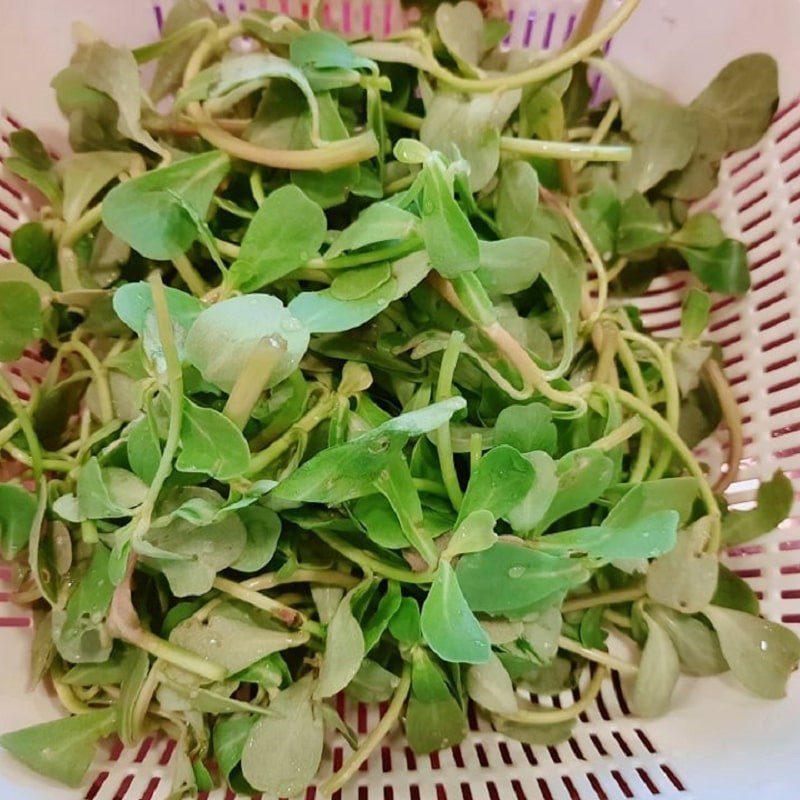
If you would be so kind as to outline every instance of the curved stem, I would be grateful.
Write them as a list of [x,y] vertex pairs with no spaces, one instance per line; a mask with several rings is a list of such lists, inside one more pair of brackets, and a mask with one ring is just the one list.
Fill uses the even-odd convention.
[[593,442],[591,446],[604,451],[610,450],[627,440],[643,429],[644,426],[642,421],[637,415],[630,418],[609,434]]
[[111,422],[115,415],[108,378],[107,370],[90,348],[81,341],[75,339],[64,344],[60,349],[63,354],[76,353],[84,360],[91,371],[97,388],[101,422],[105,425]]
[[282,604],[271,598],[238,583],[218,576],[213,583],[213,587],[223,593],[265,611],[285,624],[292,626],[300,624],[304,621],[303,614],[288,606]]
[[0,396],[7,402],[18,421],[27,442],[30,454],[30,462],[37,485],[41,479],[44,467],[42,450],[26,407],[19,398],[8,380],[1,366],[0,369]]
[[189,259],[184,253],[172,259],[173,265],[181,278],[195,297],[202,298],[208,290],[205,282],[196,270]]
[[635,665],[612,656],[605,652],[591,648],[586,647],[574,640],[564,636],[559,636],[558,643],[559,648],[583,657],[589,660],[624,674],[634,674],[639,670]]
[[351,778],[388,733],[400,716],[411,685],[411,674],[410,665],[405,663],[398,686],[386,711],[378,723],[362,741],[356,751],[352,753],[344,763],[339,771],[324,781],[319,787],[320,793],[324,796],[331,795],[343,786]]
[[[524,87],[529,84],[541,82],[569,68],[588,57],[614,35],[627,20],[638,6],[639,0],[625,0],[607,22],[586,38],[572,47],[543,62],[523,71],[509,75],[476,79],[465,78],[455,74],[441,65],[436,60],[421,54],[424,70],[456,90],[469,93],[485,93]],[[356,51],[369,56],[369,48],[361,48],[355,47]]]
[[[463,498],[463,493],[460,486],[455,468],[452,446],[450,425],[449,421],[442,424],[437,431],[436,444],[443,481],[451,503],[456,511],[460,509]],[[435,401],[440,402],[450,397],[453,377],[460,353],[460,348],[464,341],[464,334],[459,331],[452,331],[447,346],[444,351],[436,386]]]
[[[592,133],[588,144],[593,145],[599,145],[608,133],[620,110],[620,105],[618,100],[614,97],[610,102],[606,111],[598,126]],[[574,164],[574,168],[576,172],[582,170],[589,159]]]
[[711,488],[699,464],[683,440],[654,409],[626,391],[618,388],[612,389],[622,404],[632,411],[639,414],[675,451],[677,455],[683,462],[689,473],[698,480],[700,493],[706,506],[709,515],[719,519],[720,511]]
[[313,533],[330,547],[344,556],[360,567],[366,573],[373,573],[402,582],[420,584],[431,583],[435,577],[436,571],[416,572],[387,564],[358,547],[348,543],[340,537],[328,531],[314,530]]
[[709,358],[705,366],[706,372],[718,398],[723,418],[728,428],[729,434],[729,443],[727,457],[728,470],[720,475],[714,485],[714,491],[719,494],[725,491],[738,475],[739,467],[743,454],[743,428],[740,410],[729,384],[718,362],[713,358]]
[[[649,406],[650,402],[649,394],[638,363],[635,358],[628,343],[623,338],[618,338],[617,345],[617,354],[626,372],[635,396]],[[644,479],[650,464],[653,442],[653,432],[651,428],[644,428],[639,441],[639,446],[629,479],[631,483],[639,483]]]
[[528,707],[524,707],[510,713],[495,713],[496,716],[502,719],[523,724],[546,725],[568,721],[580,715],[595,701],[608,674],[608,670],[602,665],[597,667],[584,693],[580,699],[567,708],[549,708],[532,704]]

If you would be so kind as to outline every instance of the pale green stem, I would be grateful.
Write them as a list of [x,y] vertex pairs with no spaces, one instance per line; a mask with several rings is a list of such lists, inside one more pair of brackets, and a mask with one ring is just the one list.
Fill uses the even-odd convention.
[[[436,444],[443,481],[452,505],[457,511],[460,507],[463,499],[463,495],[455,468],[452,446],[450,425],[449,421],[442,424],[437,431]],[[461,331],[452,331],[443,354],[436,386],[435,399],[438,403],[450,398],[454,373],[460,353],[460,349],[465,337]]]
[[373,573],[405,583],[424,584],[431,583],[435,577],[436,571],[416,572],[387,564],[359,547],[350,544],[337,535],[328,531],[314,530],[314,534],[336,551],[356,564],[367,574]]
[[[617,345],[617,354],[627,374],[635,396],[648,405],[650,405],[650,398],[639,366],[628,344],[622,339],[618,338]],[[653,442],[653,431],[648,427],[643,431],[639,441],[639,448],[631,472],[630,483],[639,483],[644,479],[650,464]]]
[[265,611],[285,624],[291,626],[298,625],[304,621],[304,616],[294,609],[233,581],[218,576],[213,583],[214,588],[234,598]]
[[510,136],[500,136],[500,147],[503,152],[519,155],[548,158],[557,160],[617,162],[630,161],[632,154],[632,147],[625,145],[594,145],[582,142],[556,141],[522,138]]
[[[620,110],[620,105],[618,99],[612,99],[605,113],[598,126],[593,132],[589,141],[589,145],[599,145],[608,133]],[[577,173],[584,168],[588,159],[574,164],[574,169]]]
[[184,253],[171,260],[174,266],[181,278],[194,296],[201,298],[207,293],[208,288],[205,282],[196,270],[189,259]]
[[643,588],[638,586],[625,589],[622,589],[568,599],[563,603],[561,609],[563,613],[567,613],[586,609],[602,605],[612,605],[636,601],[647,594]]
[[550,708],[531,704],[514,712],[497,713],[497,716],[503,719],[527,725],[549,725],[568,721],[577,717],[587,709],[595,701],[608,674],[607,669],[603,666],[599,666],[592,677],[584,693],[580,699],[567,708]]
[[576,641],[564,636],[559,636],[558,643],[559,648],[578,655],[596,663],[600,664],[624,674],[635,674],[639,670],[635,665],[612,656],[605,652],[591,648],[587,648]]
[[605,451],[610,450],[627,440],[643,429],[644,425],[641,419],[637,416],[629,419],[609,434],[599,439],[592,443],[592,447]]
[[107,370],[94,353],[87,345],[76,339],[64,343],[60,349],[63,356],[73,352],[77,354],[84,360],[91,371],[95,382],[100,410],[100,418],[103,425],[113,422],[115,415],[109,382]]
[[352,753],[337,772],[324,781],[319,787],[320,793],[324,796],[330,796],[348,782],[375,749],[384,739],[400,717],[410,688],[411,680],[411,673],[410,666],[406,663],[390,704],[378,723],[361,742],[357,750]]
[[[37,485],[40,481],[44,467],[42,450],[26,407],[19,398],[8,380],[2,368],[0,366],[0,396],[7,402],[18,421],[27,443],[30,453],[30,462]],[[11,445],[7,443],[6,450]]]
[[223,412],[241,431],[245,427],[252,411],[269,381],[271,376],[286,352],[285,341],[269,338],[264,338],[258,342],[247,358],[243,367],[234,384],[224,408]]
[[705,366],[706,373],[716,393],[721,410],[723,419],[728,427],[729,437],[729,444],[727,456],[728,470],[720,475],[714,485],[714,492],[723,493],[737,477],[744,448],[742,419],[738,403],[732,393],[731,388],[718,362],[713,358],[709,358]]

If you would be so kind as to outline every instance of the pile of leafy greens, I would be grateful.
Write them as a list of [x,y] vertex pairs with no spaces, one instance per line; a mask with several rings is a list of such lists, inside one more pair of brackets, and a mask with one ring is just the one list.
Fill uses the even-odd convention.
[[[745,252],[710,213],[693,213],[689,203],[712,190],[722,156],[759,140],[777,105],[776,64],[763,53],[737,58],[687,107],[595,54],[637,6],[628,0],[599,28],[585,17],[574,38],[554,56],[502,50],[506,26],[467,3],[439,5],[418,27],[388,39],[348,42],[310,22],[254,10],[229,23],[198,0],[181,0],[167,18],[161,40],[132,51],[85,35],[69,65],[52,80],[75,154],[55,162],[30,130],[15,132],[7,165],[45,196],[40,218],[13,232],[13,261],[0,268],[0,360],[13,362],[34,346],[50,366],[24,400],[1,378],[0,447],[18,475],[0,487],[1,557],[18,561],[18,598],[38,608],[33,673],[52,682],[71,717],[2,736],[2,746],[33,769],[71,785],[81,784],[99,739],[115,733],[128,746],[159,729],[179,740],[174,798],[226,783],[236,791],[292,797],[317,778],[327,732],[340,731],[353,750],[319,789],[330,794],[349,779],[398,720],[417,754],[461,742],[470,698],[505,735],[533,744],[563,741],[612,669],[630,677],[634,710],[644,716],[666,712],[679,672],[704,676],[729,671],[758,696],[779,698],[800,654],[794,633],[760,617],[755,593],[719,561],[720,550],[768,532],[789,513],[793,489],[781,472],[762,485],[754,509],[728,511],[722,494],[737,473],[742,427],[714,345],[704,339],[713,293],[740,294],[750,285]],[[647,333],[630,298],[659,274],[688,270],[680,336],[666,340]],[[357,701],[389,704],[379,724],[362,739],[338,716],[332,698],[343,690]],[[715,482],[691,450],[724,420],[729,430],[730,461]],[[593,104],[589,75],[601,72],[615,92],[612,100]],[[528,701],[578,687],[575,705]],[[642,651],[634,660],[612,654],[614,639],[626,639]],[[140,87],[140,67],[156,62],[150,86]]]

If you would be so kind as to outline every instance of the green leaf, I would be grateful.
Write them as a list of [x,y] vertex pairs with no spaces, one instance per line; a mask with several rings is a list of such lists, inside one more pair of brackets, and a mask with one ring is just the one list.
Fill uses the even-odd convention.
[[239,714],[235,714],[228,716],[219,716],[214,724],[212,738],[214,755],[220,774],[226,783],[230,784],[231,774],[240,762],[248,738],[257,719],[255,715]]
[[692,107],[712,114],[724,123],[727,134],[722,148],[723,152],[738,151],[755,145],[767,130],[778,106],[778,70],[774,57],[765,53],[752,53],[733,60],[720,71],[706,88],[692,103]]
[[537,212],[539,195],[539,181],[537,172],[527,161],[515,160],[503,165],[500,175],[497,198],[496,220],[504,238],[532,235],[531,226]]
[[[165,576],[174,595],[180,597],[203,594],[210,590],[217,573],[235,563],[244,551],[247,539],[245,526],[236,514],[230,514],[212,523],[201,526],[177,516],[162,527],[153,527],[147,533],[144,542],[134,544],[145,555],[154,555],[153,563]],[[211,501],[219,497],[213,490],[199,487],[186,487],[173,492],[159,507],[159,513],[166,516],[188,500],[194,498],[205,498]]]
[[704,552],[712,522],[711,517],[703,517],[687,528],[679,532],[677,544],[673,550],[657,559],[650,565],[647,576],[647,593],[654,600],[678,611],[690,614],[705,610],[716,590],[718,569],[718,555]]
[[516,722],[493,715],[492,722],[496,731],[502,735],[529,745],[540,746],[554,746],[566,741],[572,736],[572,730],[575,725],[575,719],[564,722],[548,724],[529,724]]
[[649,559],[671,551],[675,547],[679,516],[677,512],[672,510],[653,511],[623,526],[604,524],[600,527],[594,526],[547,535],[543,540],[547,547],[562,547],[567,550],[578,553],[584,553],[590,557],[608,561],[631,559]]
[[302,69],[315,92],[319,92],[354,85],[359,82],[360,76],[357,70],[367,70],[377,74],[377,65],[370,59],[358,56],[339,35],[323,31],[312,31],[293,37],[290,46],[290,58],[293,64]]
[[101,469],[97,458],[93,457],[80,470],[77,480],[77,501],[81,520],[86,519],[111,519],[130,515],[131,510],[142,503],[147,491],[146,485],[132,473],[116,468]]
[[231,266],[229,276],[232,286],[245,292],[254,291],[294,271],[316,256],[323,241],[327,226],[324,214],[321,208],[296,186],[287,185],[271,193],[264,201],[247,229],[238,258]]
[[544,530],[554,522],[573,511],[583,508],[598,499],[611,483],[614,473],[614,464],[602,451],[592,448],[584,448],[569,452],[556,463],[556,474],[558,481],[558,490],[544,517],[538,524],[538,530]]
[[293,796],[303,791],[316,775],[322,757],[324,734],[321,710],[312,701],[313,684],[309,676],[297,682],[277,695],[270,704],[270,715],[260,718],[251,730],[242,754],[242,769],[244,777],[252,787],[270,796],[281,797]]
[[79,579],[64,608],[53,608],[53,640],[60,655],[66,660],[75,663],[91,663],[104,662],[109,658],[112,648],[112,638],[104,624],[115,588],[109,578],[108,568],[110,553],[105,546],[98,544],[94,546],[90,563]]
[[230,603],[224,603],[212,610],[206,620],[201,621],[194,617],[179,624],[170,634],[169,641],[182,646],[226,668],[232,674],[237,674],[265,657],[305,642],[306,637],[280,629],[270,629],[262,617],[242,610]]
[[453,278],[462,273],[476,271],[481,264],[478,239],[467,218],[453,196],[452,183],[448,180],[444,166],[440,158],[431,158],[426,164],[423,175],[421,207],[422,211],[422,234],[432,267],[446,278]]
[[[347,331],[360,326],[385,310],[398,294],[398,285],[394,278],[390,278],[376,287],[364,296],[350,300],[337,297],[333,286],[329,289],[316,292],[303,292],[290,302],[288,310],[312,333],[333,333]],[[342,280],[343,276],[335,279],[334,283]]]
[[8,281],[0,283],[0,362],[13,362],[20,358],[25,348],[43,335],[43,324],[40,297],[36,289],[27,283],[16,281]]
[[470,513],[455,530],[443,553],[443,557],[448,559],[468,553],[478,552],[490,548],[497,540],[497,536],[494,531],[495,519],[491,511],[484,509],[479,509]]
[[513,237],[492,242],[483,241],[479,242],[480,254],[480,267],[476,274],[483,285],[490,294],[513,294],[527,289],[533,284],[549,257],[549,245],[545,240],[529,237]]
[[367,654],[379,643],[391,620],[397,612],[402,602],[402,597],[399,584],[394,581],[387,581],[385,594],[381,597],[373,614],[366,619],[363,624],[364,636],[364,649]]
[[500,714],[512,714],[519,710],[515,691],[510,677],[502,663],[496,655],[491,654],[490,658],[484,663],[472,665],[467,672],[466,686],[469,697],[480,706],[488,711]]
[[399,607],[389,623],[389,631],[402,645],[412,646],[421,642],[422,638],[420,616],[420,611],[417,601],[411,597],[403,597]]
[[506,518],[514,531],[523,535],[534,530],[546,513],[558,491],[558,481],[555,462],[545,451],[535,451],[524,454],[525,459],[530,463],[534,473],[533,484],[523,499],[507,513]]
[[668,239],[669,231],[658,213],[641,193],[635,192],[621,206],[619,225],[617,232],[617,250],[620,255],[628,255],[640,251],[646,251],[664,244]]
[[463,556],[459,561],[456,571],[459,583],[469,606],[474,611],[516,618],[538,609],[541,603],[582,583],[588,578],[588,574],[578,561],[559,555],[552,555],[504,541],[499,541],[488,550]]
[[241,554],[231,566],[237,571],[251,573],[261,570],[272,558],[276,550],[281,531],[281,521],[279,516],[273,511],[260,504],[255,504],[242,508],[237,512],[247,531],[247,538],[245,547]]
[[222,414],[212,409],[199,406],[184,397],[180,437],[180,451],[174,467],[182,472],[201,473],[207,474],[219,480],[228,480],[242,475],[249,466],[250,455],[247,441],[234,423]]
[[76,69],[85,85],[110,97],[117,106],[118,115],[115,124],[121,134],[162,157],[167,151],[141,125],[141,90],[138,66],[131,52],[124,48],[115,47],[96,37],[91,42],[79,45],[70,65]]
[[[207,33],[205,29],[198,27],[197,31],[190,34],[178,44],[170,47],[160,55],[149,91],[150,97],[155,104],[177,90],[181,85],[186,64],[195,48]],[[195,21],[203,19],[210,19],[214,16],[212,11],[204,0],[180,0],[170,8],[161,31],[162,42],[185,30]]]
[[693,111],[676,104],[664,91],[637,79],[618,65],[605,59],[591,58],[588,63],[603,74],[613,85],[621,106],[623,128],[633,141],[634,147],[631,160],[618,168],[618,180],[623,197],[636,191],[645,192],[656,184],[670,172],[683,168],[692,156],[698,140],[698,132]]
[[506,406],[500,413],[495,424],[494,441],[496,445],[508,444],[522,453],[529,453],[533,451],[544,451],[552,455],[555,451],[557,443],[557,429],[552,420],[552,411],[543,403],[531,403],[524,405],[519,404]]
[[756,497],[756,507],[748,510],[731,510],[722,520],[722,541],[725,546],[734,547],[745,543],[772,531],[790,515],[794,499],[794,491],[790,479],[780,470],[776,470],[771,479],[760,483]]
[[172,259],[182,255],[197,238],[198,232],[194,221],[184,209],[184,204],[192,208],[200,218],[205,218],[216,188],[229,171],[230,163],[228,156],[220,151],[210,151],[199,155],[189,157],[122,183],[112,189],[104,199],[102,209],[104,225],[115,235],[145,257],[160,260]]
[[759,599],[748,583],[724,565],[720,564],[716,591],[711,601],[712,605],[739,610],[757,616],[759,615],[760,607]]
[[132,168],[136,157],[130,153],[107,151],[99,151],[90,153],[77,153],[58,163],[57,170],[63,180],[63,217],[68,223],[75,222],[100,190],[122,173]]
[[475,70],[485,49],[484,36],[484,18],[479,8],[473,3],[464,1],[457,4],[441,3],[436,7],[435,20],[436,30],[440,40],[461,69],[471,76],[478,76]]
[[19,486],[9,483],[0,483],[0,556],[5,561],[10,561],[27,547],[31,528],[35,518],[38,504],[35,496],[30,492]]
[[297,367],[308,346],[310,332],[275,296],[255,294],[232,298],[215,304],[202,312],[191,327],[186,337],[185,347],[188,360],[199,370],[204,379],[230,393],[255,349],[264,339],[285,350],[271,371],[266,386],[271,387],[287,378]]
[[121,742],[128,747],[134,746],[142,737],[141,724],[137,725],[136,706],[147,681],[150,665],[148,654],[144,651],[135,649],[135,655],[131,657],[130,666],[121,683],[118,702],[119,712],[119,734]]
[[417,411],[409,412],[386,422],[374,429],[343,444],[327,448],[302,465],[273,491],[273,496],[288,500],[333,504],[356,498],[373,492],[373,482],[412,436],[418,436],[437,428],[465,405],[463,398],[454,397]]
[[682,305],[681,322],[681,333],[684,339],[695,340],[700,338],[708,325],[711,308],[711,298],[709,294],[699,289],[692,287],[685,294]]
[[677,248],[686,261],[692,273],[710,290],[727,294],[744,294],[750,287],[750,277],[747,259],[747,250],[742,242],[732,239],[726,239],[717,246],[703,249],[683,246]]
[[488,637],[475,618],[465,600],[453,570],[448,561],[441,561],[436,576],[423,606],[421,616],[421,629],[424,639],[433,651],[445,661],[459,663],[481,663],[487,661],[491,654],[491,646]]
[[634,525],[642,518],[655,512],[673,510],[677,512],[681,523],[685,524],[689,520],[699,489],[697,479],[689,477],[679,477],[648,481],[637,484],[628,490],[611,510],[603,522],[604,526],[622,528]]
[[40,191],[57,210],[61,205],[62,193],[59,179],[51,159],[44,146],[34,132],[24,129],[10,133],[9,142],[13,155],[5,159],[4,163],[7,168]]
[[399,682],[399,678],[393,673],[368,658],[363,660],[359,670],[347,687],[347,694],[358,702],[367,703],[378,703],[390,700]]
[[736,678],[747,688],[763,698],[779,699],[785,696],[787,683],[790,674],[797,666],[800,656],[800,641],[794,632],[779,624],[736,610],[710,606],[703,611],[716,630],[724,657]]
[[691,675],[705,676],[719,674],[728,670],[728,666],[722,654],[718,639],[713,629],[698,619],[658,605],[647,606],[649,613],[668,634],[677,653],[683,671]]
[[521,93],[519,89],[510,91],[470,95],[445,91],[437,91],[428,103],[420,132],[420,140],[432,150],[443,152],[452,157],[457,154],[469,164],[469,188],[473,193],[482,190],[495,175],[500,161],[500,133],[519,104]]
[[80,786],[95,755],[98,742],[115,731],[117,723],[117,710],[114,706],[105,709],[93,710],[86,713],[40,724],[0,736],[0,747],[31,769],[48,778],[76,788]]
[[715,215],[709,212],[701,212],[691,216],[684,224],[682,228],[671,236],[670,242],[688,247],[707,248],[716,247],[724,241],[726,237],[719,220]]
[[622,209],[616,185],[610,180],[604,180],[596,183],[589,192],[580,195],[571,202],[572,210],[592,240],[601,256],[606,259],[611,257],[616,251],[618,231]]
[[[60,281],[57,264],[56,245],[53,237],[40,222],[28,222],[18,226],[12,233],[10,240],[13,258],[27,266],[35,276],[41,279],[54,288],[60,288]],[[9,262],[3,265],[3,273],[9,266]]]
[[397,240],[407,240],[417,229],[419,221],[416,216],[388,202],[382,202],[371,205],[364,209],[356,219],[338,235],[323,257],[327,260],[332,259],[346,252],[355,251],[375,244]]
[[661,716],[669,709],[671,697],[679,675],[679,659],[670,637],[661,625],[645,612],[648,629],[648,634],[638,669],[631,704],[635,713],[645,718]]
[[515,448],[508,445],[501,445],[487,452],[479,461],[472,473],[459,512],[457,526],[464,522],[476,510],[487,510],[497,519],[504,517],[508,512],[522,501],[532,486],[534,474],[531,464]]
[[159,437],[148,415],[132,423],[128,429],[127,448],[128,461],[134,473],[145,483],[151,483],[157,471],[161,456],[161,449]]
[[430,753],[457,744],[463,740],[467,733],[467,722],[465,713],[457,699],[453,697],[441,669],[424,650],[420,649],[413,653],[411,680],[411,689],[406,711],[406,737],[412,750],[419,755]]
[[350,682],[357,672],[366,652],[364,637],[360,625],[353,615],[351,604],[358,591],[358,587],[349,592],[341,601],[327,629],[325,651],[317,685],[314,691],[315,698],[324,698],[333,696],[343,689]]

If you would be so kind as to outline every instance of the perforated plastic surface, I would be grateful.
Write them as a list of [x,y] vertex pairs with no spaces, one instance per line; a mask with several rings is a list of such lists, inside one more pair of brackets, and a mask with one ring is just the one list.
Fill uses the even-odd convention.
[[[782,68],[783,107],[763,143],[724,161],[720,188],[701,205],[719,213],[729,233],[746,241],[754,288],[743,300],[721,299],[714,307],[710,335],[722,347],[726,372],[743,410],[746,443],[740,478],[728,491],[737,508],[751,505],[758,479],[770,476],[778,464],[800,488],[800,99],[800,51],[791,38],[800,28],[800,4],[795,0],[770,0],[756,16],[754,0],[643,0],[640,8],[611,46],[611,53],[638,73],[689,100],[726,60],[757,48],[775,54]],[[503,739],[472,714],[470,739],[449,751],[417,758],[404,746],[398,730],[369,760],[340,797],[362,800],[611,800],[652,797],[738,800],[758,794],[777,800],[800,797],[796,764],[800,743],[796,721],[800,707],[800,679],[793,677],[788,700],[773,705],[749,696],[729,679],[681,679],[672,713],[664,719],[643,722],[630,715],[616,674],[569,741],[556,747],[532,747]],[[7,152],[6,134],[23,123],[42,131],[56,153],[63,145],[63,128],[46,87],[51,76],[70,56],[69,24],[74,18],[89,22],[106,37],[133,44],[155,37],[165,5],[144,0],[61,0],[2,0],[3,25],[0,34],[0,161]],[[159,800],[169,793],[172,742],[146,740],[137,751],[112,747],[92,770],[88,792],[63,789],[32,775],[0,753],[0,799],[37,800],[84,797],[99,800]],[[761,595],[764,615],[800,627],[800,506],[791,519],[759,543],[728,553],[725,560]],[[10,603],[11,569],[0,567],[0,732],[56,716],[59,706],[42,690],[27,694],[27,658],[33,633],[28,613]],[[511,10],[511,46],[556,47],[567,37],[582,4],[576,0],[516,3]],[[397,3],[344,0],[327,8],[326,23],[347,30],[387,33],[403,23]],[[678,331],[680,275],[657,281],[639,304],[649,330],[667,336]],[[32,212],[23,185],[0,168],[0,259],[9,258],[9,233]],[[340,698],[340,710],[361,734],[373,727],[382,709],[349,706]],[[720,464],[727,437],[722,433],[702,444],[702,457],[713,466]],[[308,11],[303,0],[282,0],[259,5],[299,16]],[[346,744],[332,739],[326,771],[341,764]],[[35,372],[40,367],[32,356],[11,369]],[[220,10],[236,14],[246,3],[219,3]],[[218,790],[212,800],[234,797]]]

